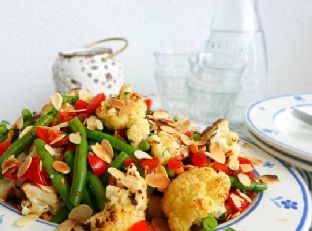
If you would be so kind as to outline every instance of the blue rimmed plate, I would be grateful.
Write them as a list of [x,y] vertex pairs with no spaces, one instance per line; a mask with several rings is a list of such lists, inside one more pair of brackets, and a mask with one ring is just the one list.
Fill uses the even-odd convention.
[[[242,152],[246,155],[255,157],[262,160],[263,164],[255,168],[260,175],[269,174],[277,174],[281,182],[270,186],[268,190],[259,194],[257,198],[246,212],[239,217],[219,226],[216,230],[220,231],[228,227],[232,227],[238,231],[247,230],[257,231],[268,230],[299,231],[307,231],[311,222],[312,213],[311,208],[311,198],[307,187],[300,176],[295,170],[288,168],[281,162],[266,153],[257,147],[248,143],[242,143]],[[19,213],[15,210],[3,203],[0,203],[0,230],[21,231],[31,231],[40,230],[51,231],[55,229],[55,225],[41,220],[39,220],[27,227],[19,228],[14,226],[15,221],[20,217]]]
[[300,95],[289,95],[269,98],[258,102],[254,104],[247,110],[246,117],[246,123],[249,129],[257,138],[271,146],[295,158],[299,159],[307,164],[312,165],[312,123],[310,123],[297,116],[294,109],[295,108],[302,111],[312,111],[312,94],[302,94]]

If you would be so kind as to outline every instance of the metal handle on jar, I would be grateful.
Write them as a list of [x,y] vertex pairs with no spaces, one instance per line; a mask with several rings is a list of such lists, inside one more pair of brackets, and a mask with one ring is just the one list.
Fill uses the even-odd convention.
[[105,58],[109,59],[112,58],[123,52],[128,46],[128,40],[124,38],[118,37],[110,37],[112,38],[107,38],[93,42],[84,46],[86,48],[90,48],[95,46],[99,44],[102,44],[107,42],[116,41],[120,41],[124,42],[124,45],[119,49],[115,51],[114,51]]

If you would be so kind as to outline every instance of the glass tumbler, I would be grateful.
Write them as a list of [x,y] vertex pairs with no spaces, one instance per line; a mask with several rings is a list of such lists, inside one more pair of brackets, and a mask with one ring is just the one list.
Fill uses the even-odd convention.
[[187,98],[186,79],[188,79],[190,75],[190,68],[189,57],[193,54],[181,53],[167,52],[165,53],[154,53],[156,65],[155,72],[155,77],[157,85],[158,91],[161,101],[161,106],[165,109],[174,114],[180,114],[187,115],[186,111],[187,105]]
[[232,61],[225,57],[218,56],[218,57],[208,54],[199,54],[195,59],[191,60],[192,68],[192,73],[190,77],[187,81],[187,85],[189,108],[191,112],[192,119],[200,123],[204,123],[209,124],[221,118],[227,118],[228,114],[234,103],[240,89],[240,81],[244,68],[244,63],[235,63],[234,59]]

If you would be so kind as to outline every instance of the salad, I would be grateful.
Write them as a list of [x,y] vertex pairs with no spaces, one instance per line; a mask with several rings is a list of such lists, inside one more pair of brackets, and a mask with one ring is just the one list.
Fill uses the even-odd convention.
[[230,131],[227,120],[220,119],[201,132],[191,125],[189,120],[181,116],[172,117],[164,110],[151,110],[152,100],[145,99],[133,90],[131,85],[124,85],[117,96],[106,97],[104,93],[93,95],[87,90],[75,89],[65,95],[56,93],[51,96],[49,102],[37,113],[24,109],[21,116],[13,125],[3,122],[0,126],[0,199],[17,208],[25,216],[15,222],[17,226],[24,226],[39,218],[59,224],[56,230],[87,230],[154,231],[163,230],[183,231],[203,229],[208,231],[213,230],[220,224],[236,217],[243,213],[253,202],[258,193],[267,189],[267,184],[278,181],[277,176],[270,175],[258,176],[254,169],[254,165],[261,164],[260,160],[245,156],[241,153],[238,134]]

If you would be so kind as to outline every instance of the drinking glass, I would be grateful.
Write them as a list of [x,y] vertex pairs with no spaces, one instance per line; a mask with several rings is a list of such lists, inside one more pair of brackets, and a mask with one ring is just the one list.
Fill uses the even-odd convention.
[[220,55],[216,56],[208,53],[197,54],[196,58],[190,59],[192,70],[190,77],[187,81],[187,87],[189,107],[191,114],[193,120],[200,122],[211,123],[221,118],[227,118],[230,110],[240,89],[240,81],[244,68],[245,63],[234,59],[229,59],[229,57]]
[[158,91],[161,101],[161,106],[163,107],[171,113],[176,114],[181,114],[185,115],[187,107],[187,97],[186,80],[190,75],[190,66],[189,57],[194,54],[184,53],[165,52],[163,53],[154,53],[156,65],[155,72],[155,77],[157,85]]

